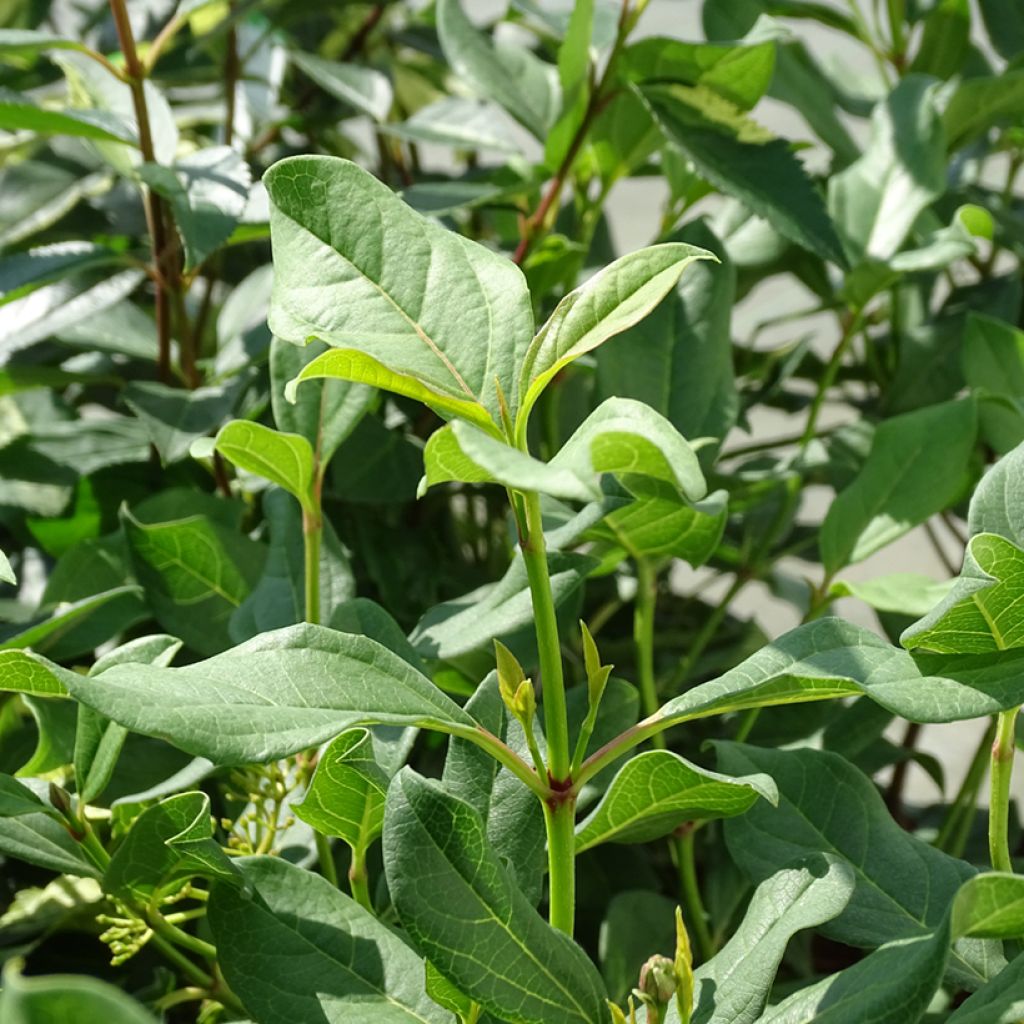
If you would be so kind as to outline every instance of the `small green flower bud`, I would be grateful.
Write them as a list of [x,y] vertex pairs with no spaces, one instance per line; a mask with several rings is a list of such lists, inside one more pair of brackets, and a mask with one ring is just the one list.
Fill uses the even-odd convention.
[[500,693],[506,706],[514,713],[514,705],[517,691],[525,678],[525,674],[519,662],[508,648],[497,640],[494,641]]

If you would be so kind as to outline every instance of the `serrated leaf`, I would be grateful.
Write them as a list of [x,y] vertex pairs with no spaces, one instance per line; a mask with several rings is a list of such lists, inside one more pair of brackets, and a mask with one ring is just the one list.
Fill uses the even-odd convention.
[[888,419],[877,427],[869,454],[858,476],[837,495],[824,520],[820,541],[823,562],[829,575],[867,557],[950,505],[964,490],[968,460],[974,448],[977,412],[975,400],[968,398],[931,406]]
[[291,809],[302,820],[324,834],[341,838],[354,850],[364,850],[379,836],[383,826],[384,804],[388,783],[388,776],[374,758],[371,734],[365,729],[350,729],[340,734],[320,753],[315,772],[302,801],[291,805]]
[[667,750],[651,750],[633,757],[620,769],[595,809],[577,828],[576,853],[606,842],[643,843],[667,835],[683,822],[722,818],[742,814],[761,797],[773,803],[777,800],[775,787],[769,776],[761,775],[735,778],[706,770]]
[[[406,768],[396,776],[389,791],[384,826],[384,856],[389,888],[402,924],[421,953],[452,983],[487,1010],[515,1024],[548,1024],[555,1015],[559,1021],[602,1024],[609,1019],[600,978],[584,952],[567,936],[549,927],[520,892],[488,842],[483,821],[471,806]],[[446,894],[442,905],[435,897],[439,889]]]
[[[745,816],[726,821],[725,833],[731,856],[755,879],[767,877],[794,857],[815,850],[842,857],[854,874],[856,889],[842,913],[821,927],[823,934],[850,945],[874,948],[891,941],[929,936],[946,924],[949,906],[962,883],[976,873],[970,865],[940,851],[904,831],[892,820],[877,789],[867,777],[835,753],[807,749],[779,751],[721,742],[717,746],[722,767],[729,772],[763,771],[771,775],[780,789],[778,808],[754,806]],[[977,943],[961,943],[953,952],[949,966],[954,976],[973,987],[985,980],[984,961]],[[841,816],[833,813],[836,806],[845,808]]]
[[318,85],[331,95],[378,122],[384,122],[387,118],[393,102],[393,91],[389,79],[379,71],[354,64],[332,61],[293,50],[289,55],[289,60]]
[[356,725],[371,723],[420,726],[465,734],[475,732],[476,722],[405,661],[371,639],[305,623],[265,634],[207,660],[176,669],[137,665],[114,667],[94,678],[80,677],[69,686],[75,698],[134,731],[166,738],[182,749],[221,764],[240,764],[270,761],[319,744]]
[[460,0],[440,0],[437,9],[438,36],[445,55],[454,73],[482,98],[498,103],[538,138],[543,139],[553,124],[559,112],[561,101],[557,69],[545,63],[523,47],[510,44],[492,44],[476,28],[463,11]]
[[718,258],[706,250],[683,243],[664,243],[633,252],[611,263],[578,288],[564,297],[530,344],[522,359],[518,385],[519,419],[523,421],[550,380],[568,364],[634,325],[650,313],[675,285],[688,265],[698,260]]
[[433,1004],[424,991],[422,961],[395,933],[321,877],[278,858],[252,857],[236,862],[255,894],[248,896],[227,885],[214,885],[207,915],[218,950],[218,960],[229,985],[260,1024],[294,1024],[298,1019],[336,1024],[450,1024],[450,1015]]
[[334,348],[307,366],[298,379],[333,375],[394,390],[494,429],[500,418],[497,386],[514,405],[516,368],[532,332],[532,310],[523,275],[510,261],[419,216],[372,176],[348,161],[325,157],[295,157],[276,164],[264,177],[271,200],[271,228],[275,262],[274,289],[269,321],[275,335],[299,344],[314,336]]
[[[779,233],[809,251],[842,267],[847,261],[824,203],[795,155],[784,141],[775,139],[756,126],[752,126],[724,101],[710,103],[707,94],[695,94],[683,86],[646,86],[643,92],[668,142],[692,160],[699,174],[721,191],[736,198],[770,222]],[[717,121],[709,112],[723,119]]]

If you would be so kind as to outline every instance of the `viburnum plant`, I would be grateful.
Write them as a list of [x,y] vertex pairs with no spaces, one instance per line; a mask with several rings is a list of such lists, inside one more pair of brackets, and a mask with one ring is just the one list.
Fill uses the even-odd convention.
[[[1024,1017],[1024,890],[1012,780],[1024,679],[1024,337],[1021,328],[1024,205],[1015,188],[1024,153],[1024,11],[1011,1],[858,4],[708,0],[685,34],[655,36],[659,0],[513,1],[490,32],[472,3],[39,2],[0,8],[0,614],[0,1022],[340,1024],[799,1024],[1009,1024]],[[664,199],[649,246],[615,252],[615,206],[630,178]],[[852,569],[914,531],[946,567],[948,579]],[[979,744],[965,768],[918,750],[921,726],[976,721]],[[776,637],[740,610],[759,587],[799,624]],[[776,138],[751,113],[766,96],[802,118],[798,139]],[[806,40],[835,43],[868,70],[836,72]],[[932,801],[905,792],[910,765],[935,782]],[[876,622],[872,629],[832,615],[840,597]]]

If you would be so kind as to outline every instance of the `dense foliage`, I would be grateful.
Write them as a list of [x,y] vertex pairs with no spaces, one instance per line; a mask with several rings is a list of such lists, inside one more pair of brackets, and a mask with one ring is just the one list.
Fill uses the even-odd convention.
[[[1022,836],[1010,797],[1018,710],[1024,699],[1024,206],[1014,187],[1024,155],[1024,8],[1018,0],[705,1],[702,39],[650,36],[647,0],[513,0],[495,26],[469,1],[313,4],[303,0],[0,1],[0,753],[0,1020],[7,1024],[126,1022],[676,1024],[1010,1024],[1024,1018],[1024,879],[1013,874]],[[632,184],[664,197],[659,235],[637,251],[615,252],[608,200]],[[917,529],[948,563],[948,580],[848,570]],[[989,721],[970,764],[952,769],[916,749],[922,724]],[[791,609],[796,629],[769,637],[735,602],[757,587]],[[936,781],[930,804],[906,799],[906,769],[916,762]],[[827,39],[863,71],[838,73],[804,39]],[[758,121],[766,97],[799,128],[779,139]],[[874,610],[872,630],[830,614],[841,596]]]

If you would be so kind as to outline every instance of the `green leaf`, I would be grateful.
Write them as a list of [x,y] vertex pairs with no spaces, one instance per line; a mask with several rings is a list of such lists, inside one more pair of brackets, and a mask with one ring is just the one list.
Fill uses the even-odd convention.
[[631,758],[615,777],[598,805],[577,829],[576,853],[606,842],[643,843],[667,835],[683,822],[716,819],[742,814],[761,797],[775,804],[777,797],[771,778],[763,775],[735,778],[706,770],[667,750],[650,750]]
[[771,1009],[759,1019],[758,1024],[860,1024],[866,1021],[876,1024],[915,1024],[925,1014],[942,980],[949,937],[947,925],[931,934],[887,943],[854,965],[800,990]]
[[229,383],[189,390],[148,381],[131,381],[122,392],[122,399],[143,424],[149,437],[165,465],[179,461],[188,456],[191,444],[219,426],[231,414],[248,379],[244,376],[239,376]]
[[915,573],[895,573],[863,582],[846,580],[838,580],[832,584],[829,594],[836,597],[853,596],[878,611],[907,615],[924,615],[946,596],[953,585],[952,581],[937,582],[929,577]]
[[45,285],[66,277],[75,272],[123,262],[123,257],[111,249],[85,241],[70,241],[41,246],[0,259],[0,305],[21,297]]
[[965,381],[982,395],[1001,396],[1009,401],[1003,402],[984,401],[979,404],[979,429],[985,440],[1001,453],[1006,453],[1024,441],[1024,411],[1019,404],[1024,397],[1024,333],[1009,323],[980,313],[970,312],[967,317],[962,343],[961,360]]
[[103,194],[109,190],[113,180],[112,174],[105,170],[79,176],[64,168],[44,161],[27,159],[0,169],[0,189],[17,200],[5,205],[0,214],[0,247],[6,247],[29,238],[53,224],[70,211],[84,198]]
[[0,991],[0,1015],[6,1024],[52,1024],[59,1021],[73,1021],[77,1024],[156,1024],[156,1020],[137,1002],[113,985],[87,976],[54,974],[43,977],[24,978],[9,966],[3,973],[3,987]]
[[[78,705],[74,752],[74,771],[77,795],[83,802],[92,803],[105,789],[111,779],[127,735],[127,731],[84,705]],[[164,635],[156,635],[132,640],[98,658],[88,673],[93,676],[116,664],[145,664],[168,665],[183,645],[176,638]]]
[[550,468],[570,470],[583,480],[590,474],[612,473],[619,477],[628,490],[640,490],[640,480],[646,478],[665,483],[690,500],[699,500],[707,494],[707,487],[696,456],[689,444],[670,422],[644,403],[626,398],[608,398],[590,414],[551,460]]
[[324,834],[341,838],[354,850],[365,850],[380,834],[383,827],[384,804],[388,783],[388,776],[375,760],[371,736],[367,729],[349,729],[334,739],[320,755],[314,775],[302,801],[291,805],[291,809],[302,820]]
[[170,797],[143,811],[115,852],[104,874],[103,889],[121,900],[156,906],[162,899],[179,891],[184,881],[197,876],[214,879],[240,889],[245,884],[237,865],[214,840],[209,796],[200,792],[187,792]]
[[756,213],[768,220],[779,233],[811,252],[842,267],[846,263],[838,237],[821,198],[800,163],[784,141],[770,137],[761,127],[752,124],[724,100],[712,101],[713,95],[683,86],[647,86],[642,90],[667,141],[692,161],[699,174],[725,194],[734,196]]
[[180,637],[200,654],[212,654],[229,646],[228,621],[259,579],[266,549],[202,513],[167,522],[150,521],[163,512],[145,502],[132,511],[122,507],[121,519],[135,573],[145,590],[147,600],[156,618],[167,632]]
[[[241,642],[266,631],[295,624],[305,620],[305,561],[301,510],[294,500],[279,489],[273,488],[263,494],[262,509],[270,535],[270,545],[262,576],[230,618],[229,632],[233,642]],[[355,583],[348,556],[328,520],[323,523],[319,566],[320,605],[325,619],[337,605],[354,597]]]
[[35,814],[24,814],[14,818],[0,818],[0,854],[56,872],[86,877],[99,878],[101,874],[84,854],[79,844],[72,838],[64,824],[55,820],[49,813],[40,812]]
[[416,143],[428,143],[470,150],[487,149],[515,156],[521,150],[516,140],[516,127],[501,107],[488,102],[462,97],[445,97],[419,109],[404,121],[382,125],[381,130],[387,134]]
[[123,585],[60,607],[50,616],[26,626],[15,627],[14,631],[0,636],[0,651],[4,652],[19,648],[32,648],[35,653],[43,654],[59,644],[66,634],[100,612],[108,605],[127,595],[137,594],[139,587]]
[[[1024,69],[1014,69],[995,75],[964,78],[959,84],[949,101],[943,114],[943,124],[950,149],[954,150],[962,147],[988,131],[991,127],[1002,122],[1017,123],[1024,112]],[[1000,33],[1006,29],[1004,24],[1000,29]]]
[[1024,21],[1021,17],[1020,0],[980,0],[980,9],[989,40],[996,51],[1007,60],[1013,60],[1024,48]]
[[944,79],[950,78],[961,70],[970,50],[971,22],[971,12],[968,0],[939,0],[923,19],[923,31],[917,52],[909,69],[911,73],[920,73]]
[[[842,757],[830,752],[813,750],[772,750],[721,742],[717,747],[723,769],[731,773],[761,771],[771,775],[780,789],[777,809],[757,804],[744,816],[726,821],[725,834],[731,857],[755,880],[765,878],[796,857],[812,850],[842,857],[852,871],[857,885],[844,911],[820,928],[824,935],[852,946],[874,948],[890,941],[928,936],[945,925],[949,906],[963,882],[976,873],[970,865],[940,851],[904,831],[890,816],[874,784]],[[950,970],[973,988],[986,979],[980,965],[983,961],[978,943],[960,943],[951,955]]]
[[713,253],[684,243],[667,243],[642,249],[617,259],[563,298],[530,344],[522,360],[519,378],[519,408],[517,428],[523,423],[543,390],[553,377],[568,364],[634,325],[650,313],[676,284],[686,267],[697,260],[718,259]]
[[289,55],[289,60],[325,91],[360,113],[366,114],[378,122],[386,121],[393,102],[393,92],[390,81],[384,74],[371,68],[328,60],[293,50]]
[[419,726],[472,735],[475,721],[400,657],[370,639],[304,623],[265,634],[210,659],[176,669],[137,665],[114,667],[94,678],[79,677],[69,686],[75,698],[133,731],[168,739],[182,749],[221,764],[263,763],[324,742],[350,727],[370,723]]
[[65,697],[69,693],[61,680],[72,671],[51,662],[39,655],[23,650],[5,650],[0,653],[0,692],[14,692],[45,697]]
[[211,441],[201,440],[192,445],[192,454],[198,457],[205,457],[217,451],[239,468],[258,475],[282,488],[295,497],[309,515],[318,515],[317,503],[313,492],[314,474],[314,450],[309,441],[302,435],[280,432],[256,422],[245,420],[235,420],[225,425]]
[[270,348],[271,399],[275,425],[279,431],[302,435],[309,441],[317,455],[318,465],[325,467],[341,444],[347,439],[366,413],[375,396],[373,388],[340,380],[328,380],[318,384],[309,384],[297,391],[295,403],[288,402],[285,397],[286,386],[308,363],[327,350],[327,346],[314,341],[302,347],[274,338]]
[[888,419],[877,427],[867,460],[856,478],[835,497],[822,526],[820,545],[826,572],[831,574],[874,553],[954,502],[963,492],[968,463],[974,447],[977,411],[975,401],[969,398],[931,406]]
[[532,332],[532,310],[524,278],[512,262],[417,215],[369,173],[346,161],[325,157],[295,157],[276,164],[264,177],[271,200],[271,228],[275,262],[274,289],[269,320],[274,335],[299,344],[314,336],[334,348],[309,364],[298,377],[336,376],[397,391],[495,431],[501,419],[498,386],[514,409],[516,370]]
[[696,687],[663,705],[657,717],[671,724],[756,707],[797,703],[864,694],[894,713],[919,723],[957,721],[992,714],[1024,701],[1024,680],[1015,679],[1024,658],[1019,652],[1000,652],[992,656],[911,656],[870,631],[839,619],[823,618],[794,629],[775,640],[720,677]]
[[766,41],[747,45],[739,44],[695,43],[667,37],[652,37],[644,39],[625,48],[622,54],[622,73],[634,82],[676,82],[690,86],[703,85],[743,110],[751,110],[766,92],[771,83],[775,64],[775,41]]
[[45,805],[36,795],[33,791],[12,776],[0,773],[0,818],[17,817],[28,814],[46,814],[56,815],[55,811]]
[[[507,639],[509,635],[533,622],[533,609],[526,570],[521,555],[517,553],[502,579],[493,584],[487,584],[459,598],[437,605],[423,615],[410,635],[410,639],[420,656],[447,660],[490,645],[493,639]],[[598,565],[597,561],[585,555],[572,553],[550,552],[548,561],[553,597],[556,607],[568,601],[577,591],[590,571]]]
[[476,28],[463,11],[460,0],[439,0],[437,7],[437,30],[442,49],[454,73],[482,98],[498,103],[538,138],[543,140],[558,115],[561,103],[557,69],[543,62],[523,47],[511,44],[491,44]]
[[[709,961],[695,972],[693,1024],[753,1024],[763,1009],[789,941],[798,931],[823,925],[843,912],[854,891],[855,881],[850,868],[838,858],[816,853],[801,858],[766,878],[755,891],[742,922],[728,943]],[[678,1014],[670,1012],[666,1021],[678,1023]]]
[[1024,647],[1024,620],[1018,608],[1024,588],[1024,551],[996,534],[979,534],[971,538],[965,552],[963,568],[952,590],[931,610],[902,634],[901,641],[907,648],[920,648],[947,654],[981,653]]
[[853,263],[869,257],[886,261],[897,252],[920,213],[946,190],[945,138],[937,108],[936,96],[937,84],[930,76],[910,75],[902,79],[885,100],[877,105],[872,115],[872,138],[862,157],[830,181],[829,209]]
[[[545,825],[541,806],[534,794],[484,750],[464,739],[453,736],[449,742],[442,778],[445,791],[473,806],[485,822],[488,840],[494,849],[499,851],[519,889],[533,906],[540,902],[547,865]],[[475,720],[512,747],[525,759],[529,759],[528,747],[520,726],[508,714],[500,694],[496,672],[490,674],[477,688],[464,707]]]
[[174,213],[174,221],[184,245],[186,270],[194,269],[226,242],[238,223],[248,202],[251,177],[249,166],[240,153],[228,146],[216,146],[199,150],[182,158],[171,165],[143,164],[136,172],[151,188],[169,201]]
[[424,991],[422,960],[391,930],[323,878],[275,857],[252,857],[236,862],[254,893],[251,897],[227,885],[214,885],[207,914],[225,979],[260,1024],[295,1024],[296,1020],[349,1024],[449,1024],[452,1016],[434,1005]]
[[26,349],[83,321],[119,303],[134,291],[144,278],[142,271],[132,269],[101,277],[98,281],[93,280],[92,275],[67,279],[46,286],[0,307],[0,357],[6,358],[12,353]]
[[0,583],[7,583],[13,585],[17,585],[17,577],[6,555],[0,550]]
[[135,146],[137,142],[134,128],[112,114],[104,111],[68,109],[58,110],[39,106],[28,97],[0,88],[0,129],[7,131],[30,131],[42,134],[59,134]]
[[600,977],[583,951],[567,936],[551,928],[522,895],[488,841],[484,823],[472,805],[446,793],[438,783],[423,779],[406,767],[392,781],[385,814],[384,855],[388,884],[400,920],[416,947],[446,979],[488,1011],[515,1024],[548,1024],[553,1019],[591,1024],[608,1021]]
[[1017,547],[1024,547],[1024,443],[1001,458],[986,474],[976,488],[971,500],[968,519],[969,534],[993,533],[1008,539]]
[[1019,955],[992,980],[980,988],[961,1004],[947,1020],[949,1024],[1018,1024],[1024,1014],[1024,956]]
[[1007,873],[991,872],[977,875],[967,881],[958,892],[952,906],[951,927],[954,938],[969,936],[984,938],[1011,939],[1024,935],[1024,878]]
[[81,41],[40,30],[24,29],[2,29],[0,33],[0,55],[22,58],[36,55],[51,49],[66,49],[85,50],[85,45]]
[[722,440],[735,422],[740,407],[734,378],[730,329],[731,311],[736,295],[736,271],[722,244],[701,219],[671,236],[670,241],[691,243],[722,255],[721,265],[699,261],[682,277],[674,290],[645,319],[602,347],[597,355],[599,390],[603,394],[640,400],[668,419],[686,438],[712,437]]

